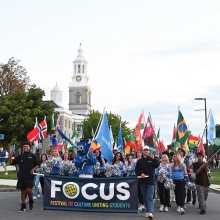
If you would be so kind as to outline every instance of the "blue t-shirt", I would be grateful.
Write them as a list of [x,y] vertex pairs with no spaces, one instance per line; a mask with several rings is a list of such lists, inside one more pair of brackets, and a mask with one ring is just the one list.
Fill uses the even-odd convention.
[[5,151],[1,151],[3,152],[0,152],[0,162],[6,162],[5,158],[2,158],[6,156],[6,155]]

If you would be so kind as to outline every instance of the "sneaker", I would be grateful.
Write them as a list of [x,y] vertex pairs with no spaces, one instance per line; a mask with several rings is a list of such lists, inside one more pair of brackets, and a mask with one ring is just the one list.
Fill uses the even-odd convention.
[[159,211],[162,212],[164,211],[164,205],[160,205]]
[[146,210],[144,205],[140,205],[138,209],[138,211],[142,212]]
[[151,213],[149,213],[148,217],[149,219],[153,219],[153,214]]
[[178,206],[176,210],[178,212],[180,212],[180,206]]
[[30,200],[29,203],[29,209],[31,212],[34,208],[34,204],[33,200]]
[[38,197],[39,199],[40,195],[39,193],[37,197]]
[[186,203],[191,204],[193,203],[190,201]]
[[185,212],[184,208],[181,207],[180,209],[180,213],[181,215],[185,214]]
[[144,217],[147,218],[149,217],[149,213],[146,213]]
[[5,175],[8,175],[8,172],[5,172]]
[[26,206],[25,205],[21,205],[21,209],[17,211],[19,212],[17,213],[21,213],[26,212]]
[[33,200],[36,200],[38,198],[35,196],[34,195]]
[[205,210],[201,210],[200,213],[202,215],[206,214],[206,211]]
[[165,206],[164,211],[167,212],[168,212],[168,208],[169,207]]

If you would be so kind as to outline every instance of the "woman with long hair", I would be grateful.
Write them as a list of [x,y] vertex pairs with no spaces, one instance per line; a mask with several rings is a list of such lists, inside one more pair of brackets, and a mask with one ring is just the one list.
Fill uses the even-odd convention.
[[96,149],[96,151],[95,149],[93,153],[96,155],[96,158],[100,165],[100,173],[98,174],[94,174],[93,176],[94,178],[105,177],[105,175],[103,171],[101,171],[105,169],[104,168],[106,164],[106,163],[105,159],[101,157],[101,151],[98,149]]
[[125,172],[125,161],[123,156],[121,152],[117,152],[114,157],[112,165],[116,164],[121,172],[121,173],[120,177],[121,175],[122,177]]
[[[159,211],[163,211],[168,212],[168,208],[170,201],[170,190],[165,188],[164,185],[164,180],[163,182],[157,181],[157,185],[159,193],[160,205]],[[167,155],[166,154],[162,154],[161,158],[161,162],[159,167],[157,169],[155,175],[158,177],[160,174],[160,172],[169,172],[169,160]]]
[[[48,159],[46,154],[42,154],[40,158],[40,165],[39,172],[43,174],[45,174],[46,165],[47,159]],[[44,195],[44,176],[40,176],[40,183],[42,190],[42,195]]]
[[177,209],[176,211],[181,213],[179,214],[185,214],[184,206],[184,202],[185,180],[185,178],[187,182],[189,182],[189,178],[187,172],[186,166],[185,163],[181,162],[181,158],[179,154],[178,153],[174,153],[173,158],[173,162],[170,164],[169,169],[170,174],[173,181],[175,185],[175,191],[174,189],[176,199]]

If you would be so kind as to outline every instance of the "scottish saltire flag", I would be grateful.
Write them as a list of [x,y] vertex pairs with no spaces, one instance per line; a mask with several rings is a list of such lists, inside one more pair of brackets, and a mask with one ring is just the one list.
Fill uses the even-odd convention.
[[123,140],[122,136],[122,132],[121,123],[120,126],[118,133],[118,142],[117,140],[118,146],[118,152],[124,152]]
[[207,138],[209,142],[213,147],[214,143],[214,140],[213,140],[215,137],[216,131],[214,119],[211,111],[210,110],[210,115],[209,120],[210,118],[209,123],[210,123],[208,129],[207,134]]
[[47,124],[45,118],[41,123],[36,126],[38,127],[35,127],[29,134],[28,132],[27,138],[30,142],[34,142],[44,138],[47,136]]
[[113,146],[114,140],[112,130],[112,126],[110,124],[110,133],[111,143]]
[[95,138],[95,139],[101,146],[102,157],[106,159],[109,162],[107,163],[112,163],[113,159],[113,154],[112,152],[113,148],[111,142],[110,132],[107,118],[106,113],[103,113],[101,124],[99,128],[98,132]]
[[70,139],[69,141],[69,137],[68,139],[65,134],[57,127],[57,130],[62,139],[65,140],[72,145],[73,145],[72,141]]

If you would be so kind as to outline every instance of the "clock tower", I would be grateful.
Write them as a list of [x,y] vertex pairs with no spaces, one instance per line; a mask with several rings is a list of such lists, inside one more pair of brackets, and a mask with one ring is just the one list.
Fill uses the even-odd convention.
[[88,84],[89,78],[87,74],[87,67],[88,63],[85,59],[83,55],[83,51],[81,45],[81,43],[78,50],[78,55],[74,61],[73,62],[73,73],[71,85],[69,87],[69,110],[71,110],[73,114],[85,114],[87,115],[91,109],[91,89],[89,85]]

